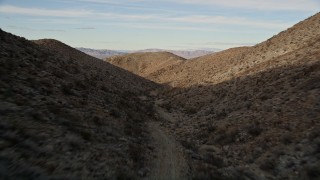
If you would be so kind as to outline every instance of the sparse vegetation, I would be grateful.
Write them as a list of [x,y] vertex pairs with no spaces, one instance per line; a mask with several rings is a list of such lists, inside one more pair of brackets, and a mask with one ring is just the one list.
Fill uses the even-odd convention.
[[[155,158],[156,151],[162,152],[178,152],[184,155],[177,159],[187,161],[183,163],[170,159],[170,163],[183,167],[183,171],[193,179],[319,179],[320,135],[320,106],[319,102],[320,92],[320,30],[320,13],[265,41],[252,47],[235,48],[188,61],[168,53],[142,53],[113,57],[107,61],[151,80],[144,79],[127,71],[84,54],[58,41],[46,39],[32,42],[9,34],[1,30],[0,87],[0,134],[0,168],[0,176],[4,179],[16,178],[45,179],[65,178],[78,179],[135,179],[148,178],[148,173],[152,170],[151,163]],[[159,139],[170,139],[163,142],[157,142],[150,130],[157,130]],[[150,121],[159,123],[158,129],[146,126]],[[166,144],[162,151],[157,150],[158,143]],[[166,133],[175,138],[176,142],[167,137]],[[180,164],[188,164],[187,168]]]
[[[144,121],[153,119],[154,112],[145,113],[145,110],[153,111],[149,104],[140,103],[137,97],[159,86],[155,84],[92,57],[86,55],[64,44],[54,40],[40,40],[35,43],[16,37],[1,30],[1,55],[0,64],[4,65],[0,69],[5,75],[1,77],[0,113],[1,117],[0,128],[1,133],[0,144],[1,155],[0,166],[5,168],[11,167],[0,172],[0,177],[5,179],[20,178],[39,179],[56,178],[58,173],[63,178],[89,178],[108,179],[118,176],[117,172],[125,169],[126,173],[122,172],[121,176],[138,178],[142,176],[138,171],[146,166],[146,159],[149,154],[147,146],[149,138],[144,131],[145,127]],[[104,76],[107,71],[109,76]],[[130,117],[126,115],[130,112]]]

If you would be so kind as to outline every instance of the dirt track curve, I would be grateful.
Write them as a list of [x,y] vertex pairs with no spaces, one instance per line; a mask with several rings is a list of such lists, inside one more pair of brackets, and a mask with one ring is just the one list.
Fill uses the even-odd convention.
[[[156,152],[157,156],[153,163],[153,167],[149,176],[148,179],[157,180],[161,180],[188,179],[187,176],[188,168],[187,163],[181,150],[181,145],[177,142],[176,142],[174,138],[167,133],[164,128],[160,126],[160,122],[149,122],[149,128],[152,136],[155,141],[156,147]],[[171,114],[167,112],[156,104],[155,107],[162,122],[163,121],[175,121]]]

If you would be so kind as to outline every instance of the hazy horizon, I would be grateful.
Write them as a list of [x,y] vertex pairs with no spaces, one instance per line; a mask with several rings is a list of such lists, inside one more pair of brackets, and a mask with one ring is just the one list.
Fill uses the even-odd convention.
[[72,46],[96,49],[125,50],[158,49],[171,49],[175,50],[196,49],[225,49],[240,46],[250,46],[265,40],[278,33],[290,27],[294,24],[316,13],[320,8],[320,2],[313,0],[278,0],[264,1],[244,0],[240,2],[235,0],[222,1],[210,0],[191,1],[173,0],[157,0],[153,1],[141,0],[124,0],[116,2],[109,0],[41,0],[26,1],[18,0],[0,0],[1,28],[11,33],[31,39],[53,38]]
[[213,48],[192,48],[178,49],[170,48],[172,49],[156,48],[151,48],[153,47],[142,49],[117,49],[99,48],[83,47],[73,47],[77,49],[84,48],[84,49],[101,50],[108,50],[122,52],[133,52],[149,50],[160,50],[167,51],[165,50],[178,51],[199,51],[197,50],[202,51],[220,51],[223,49]]

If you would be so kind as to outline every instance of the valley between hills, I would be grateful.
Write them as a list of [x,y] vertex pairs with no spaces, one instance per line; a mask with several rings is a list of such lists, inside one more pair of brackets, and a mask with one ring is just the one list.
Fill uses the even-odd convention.
[[191,59],[185,59],[169,52],[140,52],[111,56],[102,60],[88,55],[57,40],[45,39],[31,41],[0,30],[0,120],[0,179],[253,179],[320,179],[320,13],[313,16],[274,36],[267,40],[251,47],[238,47]]

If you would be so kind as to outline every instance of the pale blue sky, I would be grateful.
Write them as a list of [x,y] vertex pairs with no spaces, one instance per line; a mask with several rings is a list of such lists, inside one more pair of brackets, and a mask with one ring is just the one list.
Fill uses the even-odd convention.
[[189,49],[212,48],[226,49],[232,47],[255,44],[265,40],[298,22],[320,11],[320,0],[0,0],[0,27],[4,30],[29,39],[52,38],[62,41],[74,47],[83,47],[103,49],[128,50],[133,50],[151,48],[174,49]]

